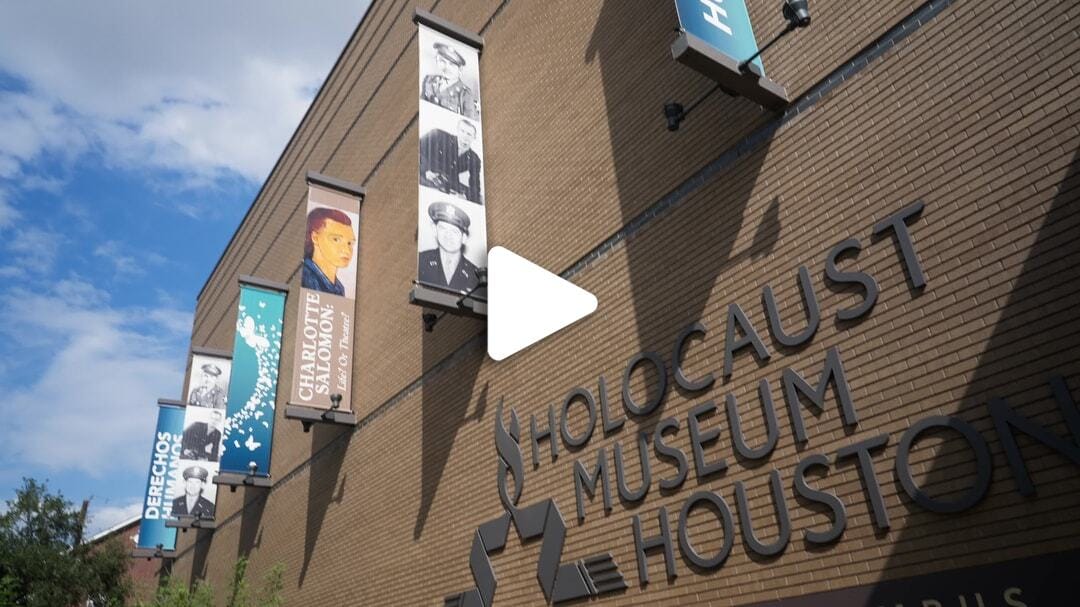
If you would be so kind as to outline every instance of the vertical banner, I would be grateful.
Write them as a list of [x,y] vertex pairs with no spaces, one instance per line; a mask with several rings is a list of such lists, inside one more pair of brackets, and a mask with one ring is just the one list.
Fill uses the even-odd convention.
[[479,52],[477,48],[420,23],[418,36],[419,56],[419,171],[418,284],[448,292],[465,293],[472,291],[480,282],[479,269],[487,269],[487,247],[479,63]]
[[726,93],[735,96],[743,96],[774,111],[783,111],[789,103],[786,88],[766,77],[761,57],[757,56],[747,64],[742,63],[757,53],[758,48],[745,0],[675,0],[679,24],[679,33],[671,48],[673,59],[715,80]]
[[[741,0],[675,0],[680,26],[685,32],[694,36],[705,43],[717,52],[727,56],[738,63],[754,55],[758,48],[745,2]],[[752,63],[764,76],[764,70],[761,58],[757,56]]]
[[138,539],[138,548],[154,549],[160,544],[165,551],[175,550],[177,533],[176,529],[166,527],[165,521],[173,515],[171,511],[174,499],[179,493],[175,479],[180,462],[185,408],[168,405],[159,405],[159,415],[152,445],[147,485],[144,497]]
[[351,411],[352,350],[357,270],[360,205],[363,193],[361,187],[309,173],[301,288],[296,329],[292,384],[289,404],[322,409],[331,409],[333,395],[341,395],[341,411]]
[[227,394],[231,372],[231,358],[193,350],[184,417],[179,466],[174,470],[174,483],[180,488],[172,504],[172,517],[190,516],[200,519],[214,519],[217,488],[211,481],[218,473],[226,414]]
[[269,475],[285,300],[286,290],[262,286],[262,281],[244,278],[241,282],[232,364],[227,400],[227,410],[220,462],[220,471],[247,475],[252,472],[265,477]]

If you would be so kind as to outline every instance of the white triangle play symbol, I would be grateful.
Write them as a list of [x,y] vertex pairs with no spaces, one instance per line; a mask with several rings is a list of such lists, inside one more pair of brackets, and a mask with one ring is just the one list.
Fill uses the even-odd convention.
[[488,335],[488,355],[495,360],[502,360],[532,344],[590,314],[597,309],[597,298],[589,292],[502,247],[495,247],[488,252],[487,289]]

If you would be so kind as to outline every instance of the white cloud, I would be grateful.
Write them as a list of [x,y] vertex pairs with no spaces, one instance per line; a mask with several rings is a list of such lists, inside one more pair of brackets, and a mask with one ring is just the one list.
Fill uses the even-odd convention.
[[94,256],[103,258],[111,263],[117,275],[139,275],[145,273],[145,269],[137,262],[134,256],[125,254],[120,251],[122,247],[120,243],[111,239],[99,245],[93,251]]
[[8,195],[7,190],[0,188],[0,230],[12,225],[19,216],[18,211],[12,206],[7,197]]
[[0,298],[0,329],[8,352],[19,352],[20,366],[6,374],[4,385],[0,385],[0,415],[6,421],[0,428],[0,460],[45,467],[49,469],[82,471],[97,479],[116,472],[135,472],[146,465],[144,438],[156,420],[156,398],[175,394],[181,389],[185,337],[190,330],[190,315],[176,310],[119,309],[110,306],[108,295],[81,280],[64,280],[46,293],[12,289]]
[[252,181],[260,181],[268,172],[367,5],[367,0],[336,0],[313,5],[286,0],[221,2],[202,0],[186,2],[106,0],[87,4],[39,0],[0,4],[0,69],[23,81],[27,90],[0,97],[0,170],[0,176],[41,155],[81,153],[87,149],[100,149],[108,162],[125,169],[165,168],[190,181],[209,181],[236,173]]
[[54,194],[60,194],[67,183],[67,180],[63,178],[38,175],[28,175],[21,178],[19,182],[20,187],[25,190],[38,190]]
[[107,504],[100,506],[95,506],[95,501],[91,500],[88,512],[85,538],[90,538],[117,525],[124,523],[140,515],[142,504],[139,499],[133,499],[121,505],[113,505]]
[[13,254],[13,264],[8,267],[22,274],[41,277],[52,269],[59,254],[64,238],[60,233],[33,226],[16,229],[6,246],[7,250]]

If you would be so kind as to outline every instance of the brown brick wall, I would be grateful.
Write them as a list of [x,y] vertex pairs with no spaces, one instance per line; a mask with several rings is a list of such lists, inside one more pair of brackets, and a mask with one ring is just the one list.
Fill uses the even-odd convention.
[[[277,419],[272,492],[220,493],[218,530],[198,543],[183,535],[175,573],[224,587],[232,559],[250,551],[255,573],[283,561],[289,604],[431,605],[472,586],[467,556],[475,528],[503,511],[496,492],[493,426],[499,401],[519,413],[527,465],[522,505],[554,497],[569,527],[563,562],[611,550],[631,588],[602,604],[739,604],[1080,547],[1080,476],[1066,458],[1031,440],[1019,440],[1038,495],[1020,497],[985,406],[990,397],[1006,398],[1017,411],[1067,437],[1046,380],[1061,374],[1079,399],[1077,284],[1080,172],[1075,24],[1080,9],[1067,3],[955,3],[907,28],[913,31],[801,113],[780,121],[745,100],[715,94],[691,114],[678,134],[664,131],[663,102],[690,102],[711,87],[709,81],[669,59],[675,17],[671,2],[439,2],[433,12],[486,35],[482,67],[490,240],[560,272],[668,195],[666,210],[572,275],[574,282],[598,295],[599,311],[578,324],[499,364],[485,357],[479,321],[447,317],[428,335],[406,299],[415,272],[416,58],[412,3],[376,0],[199,299],[192,344],[223,348],[231,345],[238,273],[297,283],[304,173],[308,168],[364,183],[369,193],[362,211],[354,406],[365,421],[355,434],[321,427],[306,435],[293,421]],[[916,421],[932,414],[954,415],[974,426],[989,443],[995,468],[988,495],[977,507],[957,515],[932,514],[913,504],[892,473],[900,435]],[[638,351],[657,351],[669,366],[667,398],[661,410],[606,436],[598,426],[588,446],[574,453],[560,442],[558,459],[531,466],[528,423],[579,385],[596,392],[597,376],[605,375],[611,407],[621,414],[622,369]],[[798,98],[912,13],[918,3],[814,3],[814,26],[783,41],[766,60],[767,71]],[[649,556],[650,585],[639,586],[630,520],[639,514],[646,536],[657,533],[657,509],[666,506],[674,532],[681,503],[696,489],[720,493],[736,515],[736,547],[718,572],[694,571],[674,547],[679,578],[667,582],[660,553]],[[584,524],[576,521],[572,472],[575,459],[592,468],[599,449],[621,444],[634,488],[641,482],[634,438],[672,416],[681,429],[666,440],[690,456],[689,478],[674,494],[657,489],[675,468],[649,451],[654,485],[639,505],[620,502],[612,477],[613,509],[605,516],[599,497],[587,503]],[[873,459],[892,527],[876,533],[856,465],[842,460],[809,482],[840,497],[849,515],[845,535],[829,548],[807,548],[802,533],[830,525],[822,509],[795,499],[791,485],[797,461],[885,433],[889,441]],[[809,442],[797,447],[782,390],[783,369],[792,368],[816,384],[827,350],[839,348],[859,421],[846,432],[831,392],[820,418],[803,408]],[[941,433],[920,441],[911,458],[917,482],[938,498],[959,495],[972,483],[973,459],[955,435]],[[810,270],[822,321],[810,344],[785,348],[769,336],[760,290],[771,284],[789,332],[805,326],[795,277],[800,264]],[[541,604],[535,573],[539,542],[520,545],[512,533],[507,549],[492,558],[499,578],[498,604]],[[778,535],[767,482],[772,469],[780,472],[791,517],[792,541],[778,558],[749,557],[734,487],[745,482],[756,536],[768,543]],[[857,237],[864,249],[838,265],[872,274],[881,289],[874,311],[857,321],[838,322],[834,314],[861,301],[858,291],[825,280],[825,257],[834,244]],[[756,388],[768,378],[779,424],[778,446],[765,463],[743,461],[734,454],[723,400],[735,396],[749,445],[766,440]],[[873,225],[917,200],[926,208],[909,227],[928,284],[913,290],[891,237],[872,238]],[[727,459],[727,471],[697,480],[686,422],[689,409],[711,399],[721,408],[701,426],[722,430],[706,457]],[[739,350],[730,379],[721,378],[727,308],[737,302],[767,344],[768,362]],[[686,350],[688,376],[717,375],[710,391],[691,393],[675,386],[670,370],[673,341],[683,327],[700,319],[709,333]],[[710,554],[721,544],[714,518],[696,509],[689,526],[697,550]],[[780,27],[773,2],[749,2],[759,41]],[[656,378],[639,370],[630,382],[637,400],[656,389]],[[736,157],[730,152],[756,131],[777,127]],[[574,407],[570,428],[583,432],[584,408]],[[284,369],[279,394],[289,394],[289,373]],[[297,311],[286,310],[287,336]]]

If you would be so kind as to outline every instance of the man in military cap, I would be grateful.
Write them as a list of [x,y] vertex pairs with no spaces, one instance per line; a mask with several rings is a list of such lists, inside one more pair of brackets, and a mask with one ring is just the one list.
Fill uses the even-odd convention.
[[195,421],[183,430],[181,457],[183,459],[217,462],[219,458],[219,454],[224,413],[220,410],[212,410],[208,421]]
[[462,292],[466,292],[477,286],[479,279],[476,266],[462,255],[469,235],[470,219],[466,213],[449,202],[434,202],[428,208],[429,217],[435,225],[437,244],[436,248],[419,252],[418,261],[418,281]]
[[213,518],[215,508],[214,503],[202,496],[203,491],[209,475],[207,470],[200,466],[190,466],[183,471],[184,487],[184,494],[174,499],[171,512],[172,516],[187,515],[194,516],[198,518]]
[[226,407],[227,393],[219,384],[222,371],[217,365],[210,363],[201,365],[201,373],[200,384],[189,393],[188,405],[192,406],[222,409]]
[[456,50],[441,41],[433,44],[436,55],[436,62],[438,73],[425,76],[422,81],[421,94],[422,99],[473,119],[479,119],[479,105],[475,93],[461,79],[461,73],[466,61]]
[[480,179],[481,159],[472,146],[477,134],[477,127],[471,122],[464,118],[459,121],[456,136],[440,129],[435,129],[425,134],[420,140],[420,176],[421,184],[449,194],[456,194],[462,196],[471,202],[482,204]]

